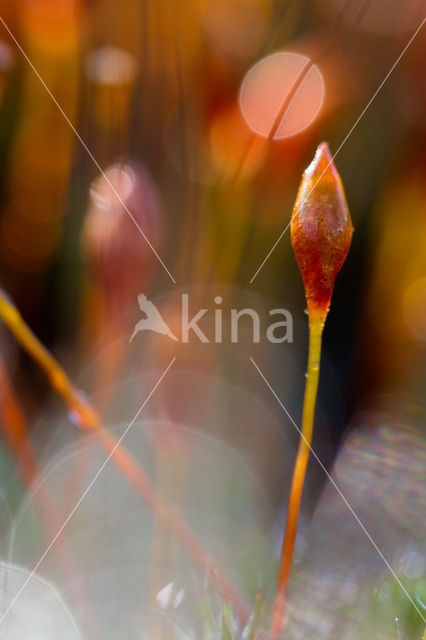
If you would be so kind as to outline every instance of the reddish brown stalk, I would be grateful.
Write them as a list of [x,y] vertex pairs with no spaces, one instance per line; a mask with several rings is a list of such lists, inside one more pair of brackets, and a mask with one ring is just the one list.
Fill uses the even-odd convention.
[[323,142],[318,148],[314,160],[304,173],[293,211],[291,223],[291,238],[294,251],[304,282],[309,318],[309,349],[301,434],[290,491],[286,525],[281,556],[280,569],[271,625],[270,640],[279,640],[285,621],[285,611],[301,501],[312,439],[316,399],[319,377],[322,333],[329,307],[335,279],[346,257],[350,245],[353,229],[341,181],[333,162],[327,145]]

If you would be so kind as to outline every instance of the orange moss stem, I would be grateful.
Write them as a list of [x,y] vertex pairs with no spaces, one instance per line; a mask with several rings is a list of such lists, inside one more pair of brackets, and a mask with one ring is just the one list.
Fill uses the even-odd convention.
[[274,605],[270,635],[270,640],[278,640],[285,623],[285,610],[303,488],[312,440],[316,399],[318,386],[322,335],[324,324],[330,304],[335,279],[344,262],[350,246],[353,230],[342,183],[326,143],[320,143],[312,162],[304,172],[298,192],[291,219],[291,242],[303,278],[309,318],[309,351],[301,434],[291,486],[277,591]]
[[270,640],[275,640],[279,638],[285,622],[285,607],[294,551],[298,522],[301,501],[313,433],[315,409],[319,377],[322,334],[325,319],[325,315],[316,313],[309,316],[309,348],[306,385],[305,389],[301,435],[298,448],[290,492],[285,532],[282,549],[278,585],[274,605],[270,636]]
[[78,417],[83,427],[90,429],[96,428],[99,424],[99,417],[93,408],[88,404],[60,366],[49,352],[41,343],[25,322],[17,309],[4,291],[0,290],[0,317],[19,343],[39,365],[47,376],[53,388],[65,401],[70,411]]

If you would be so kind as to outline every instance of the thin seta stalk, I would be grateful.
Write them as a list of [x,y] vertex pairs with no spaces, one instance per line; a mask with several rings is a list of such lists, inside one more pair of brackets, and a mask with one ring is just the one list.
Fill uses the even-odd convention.
[[319,378],[322,334],[331,299],[335,279],[344,262],[350,246],[353,229],[341,180],[325,142],[318,146],[314,159],[304,173],[294,207],[291,222],[291,242],[304,282],[309,322],[309,348],[301,433],[290,490],[286,524],[281,556],[278,584],[274,603],[269,640],[278,640],[285,625],[287,599],[302,496],[313,433],[315,409]]

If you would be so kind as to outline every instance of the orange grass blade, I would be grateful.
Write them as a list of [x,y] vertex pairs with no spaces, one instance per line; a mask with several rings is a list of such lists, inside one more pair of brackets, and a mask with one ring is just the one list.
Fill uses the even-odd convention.
[[45,372],[53,388],[65,401],[70,412],[78,418],[80,425],[87,429],[95,429],[99,424],[99,417],[95,411],[72,383],[66,374],[46,348],[41,343],[32,331],[25,323],[17,309],[4,291],[0,289],[0,317],[22,347],[26,350]]

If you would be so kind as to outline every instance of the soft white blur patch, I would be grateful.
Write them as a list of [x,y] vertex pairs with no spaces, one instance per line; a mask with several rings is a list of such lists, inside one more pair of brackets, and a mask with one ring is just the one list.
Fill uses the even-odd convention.
[[116,85],[130,83],[134,80],[137,72],[137,64],[135,59],[128,51],[112,46],[105,46],[97,49],[90,53],[86,60],[86,72],[89,78],[95,83],[103,85]]
[[175,586],[174,582],[170,582],[164,587],[159,591],[156,597],[156,601],[161,609],[166,610],[169,608],[177,609],[184,599],[185,591],[183,588],[176,592]]
[[0,563],[0,590],[1,596],[0,635],[3,640],[59,640],[81,640],[81,636],[76,624],[59,593],[51,584],[36,575],[32,575],[28,572],[16,566]]
[[[171,638],[173,628],[189,634],[199,624],[206,571],[197,566],[173,531],[156,518],[144,501],[112,463],[108,463],[39,569],[41,574],[59,586],[86,637],[107,640],[140,640],[141,635],[153,633],[156,638]],[[124,444],[153,480],[163,501],[177,508],[205,547],[245,595],[255,593],[257,577],[272,556],[264,525],[268,517],[268,505],[251,472],[242,458],[225,445],[210,437],[181,429],[184,438],[176,440],[177,425],[138,421],[125,438]],[[43,484],[55,502],[57,521],[63,522],[107,456],[93,438],[84,438],[82,442],[64,452],[45,472]],[[39,487],[35,487],[17,517],[12,556],[27,567],[34,566],[50,542],[35,502]],[[218,595],[215,576],[212,572],[206,586],[216,602]],[[70,559],[72,570],[63,562],[64,548]],[[114,430],[118,438],[127,424]]]
[[[130,194],[134,186],[135,180],[134,172],[130,166],[123,163],[117,163],[108,168],[105,172],[105,174],[109,182],[108,183],[103,176],[97,178],[92,184],[90,188],[90,196],[94,207],[98,209],[110,211],[115,205],[120,211],[122,207],[121,201],[126,201]],[[115,193],[111,188],[109,183],[113,184]]]
[[[136,228],[135,223],[143,229],[154,242],[158,242],[160,212],[161,208],[159,194],[151,177],[143,166],[133,164],[124,160],[111,165],[93,181],[90,190],[90,200],[84,225],[82,241],[86,254],[90,257],[93,252],[99,251],[102,245],[107,256],[111,258],[110,254],[115,243],[121,250],[121,259],[123,251],[128,252],[131,239],[136,243],[142,255],[140,234],[135,233]],[[120,235],[124,237],[120,245]]]

